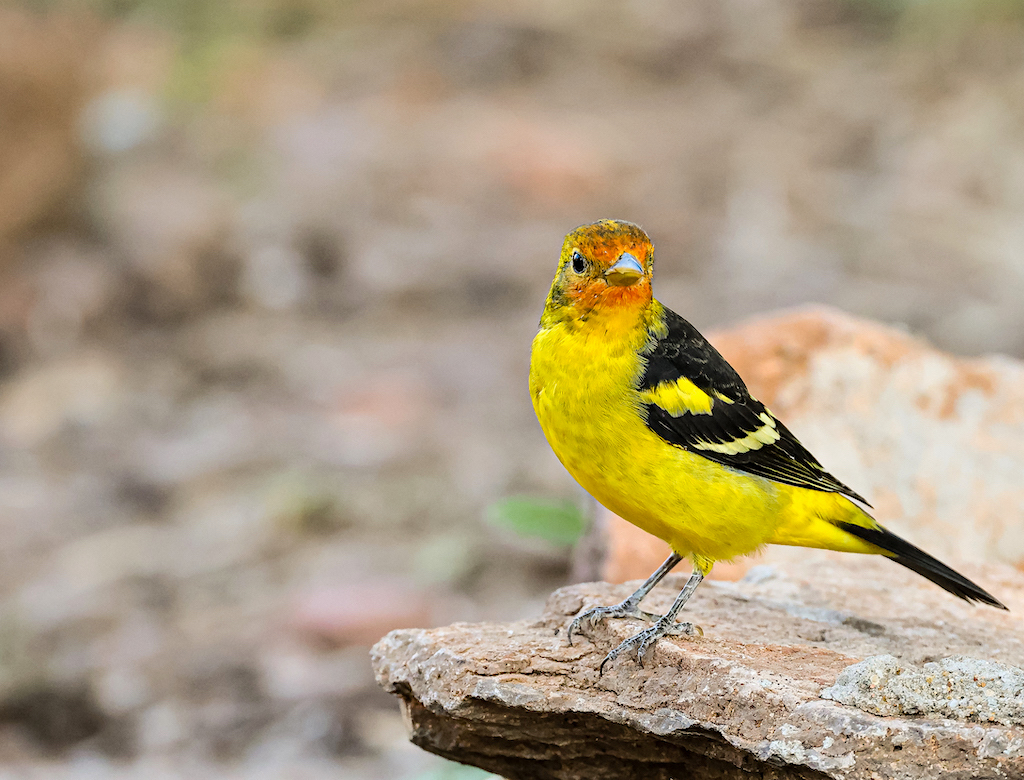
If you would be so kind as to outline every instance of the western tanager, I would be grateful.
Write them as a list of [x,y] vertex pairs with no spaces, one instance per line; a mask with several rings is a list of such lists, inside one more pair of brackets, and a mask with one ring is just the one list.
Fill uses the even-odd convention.
[[[703,633],[692,624],[675,622],[677,614],[717,560],[728,560],[772,543],[885,555],[959,597],[1006,609],[994,596],[928,554],[883,528],[865,510],[868,502],[829,473],[764,405],[751,396],[739,375],[691,324],[652,298],[653,246],[642,228],[625,221],[604,220],[572,230],[566,238],[532,350],[530,389],[536,415],[555,454],[580,485],[611,511],[668,543],[673,553],[635,593],[618,605],[591,609],[576,616],[568,630],[569,641],[582,624],[606,618],[631,617],[654,621],[652,626],[625,641],[606,656],[600,668],[627,650],[635,650],[641,665],[645,651],[662,635]],[[639,602],[683,557],[691,559],[693,574],[663,617],[639,610]]]

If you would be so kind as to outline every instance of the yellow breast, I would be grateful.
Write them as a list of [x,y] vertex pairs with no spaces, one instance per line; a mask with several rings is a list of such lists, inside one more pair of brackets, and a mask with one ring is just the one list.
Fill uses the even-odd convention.
[[771,541],[791,494],[768,480],[733,470],[669,444],[646,427],[641,396],[635,387],[645,364],[639,353],[647,338],[647,328],[620,321],[611,316],[590,318],[587,322],[555,322],[541,329],[533,343],[530,384],[534,407],[541,426],[556,455],[573,477],[596,499],[618,515],[662,539],[680,554],[697,553],[712,559],[727,559],[750,552]]

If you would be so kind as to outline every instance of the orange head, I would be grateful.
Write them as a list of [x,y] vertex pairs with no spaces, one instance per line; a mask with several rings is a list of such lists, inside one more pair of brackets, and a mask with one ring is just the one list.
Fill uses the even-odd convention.
[[644,310],[652,300],[653,247],[646,233],[634,223],[617,220],[602,220],[579,227],[568,234],[563,245],[558,269],[548,297],[545,314],[574,318],[584,318],[594,311]]

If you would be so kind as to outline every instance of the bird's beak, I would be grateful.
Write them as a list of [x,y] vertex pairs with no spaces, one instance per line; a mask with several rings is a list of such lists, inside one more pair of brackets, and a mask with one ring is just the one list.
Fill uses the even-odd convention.
[[623,253],[615,264],[605,271],[605,277],[608,284],[614,286],[630,286],[638,282],[644,275],[644,269],[638,260],[631,253]]

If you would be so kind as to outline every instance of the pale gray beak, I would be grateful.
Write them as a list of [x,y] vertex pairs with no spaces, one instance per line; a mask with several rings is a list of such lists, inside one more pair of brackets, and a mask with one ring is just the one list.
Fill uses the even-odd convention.
[[638,282],[644,275],[643,265],[630,253],[623,253],[614,265],[607,269],[605,277],[608,284],[614,286],[630,286]]

